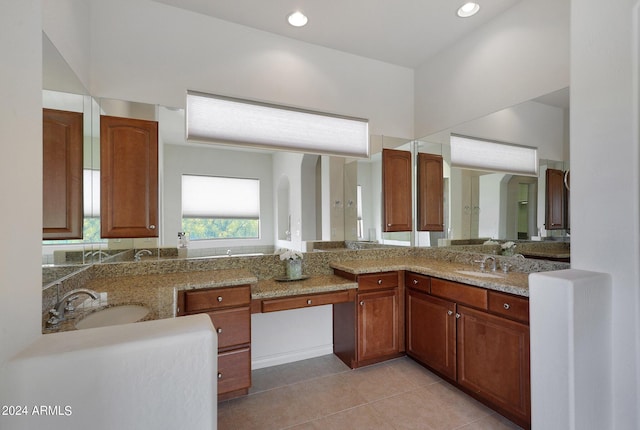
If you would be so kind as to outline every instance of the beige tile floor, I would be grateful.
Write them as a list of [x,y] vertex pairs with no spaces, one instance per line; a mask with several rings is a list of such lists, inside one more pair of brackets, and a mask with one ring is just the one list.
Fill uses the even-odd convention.
[[405,357],[355,370],[351,370],[332,354],[316,358],[254,371],[252,375],[252,387],[248,396],[219,403],[218,408],[218,429],[223,430],[260,429],[325,430],[336,429],[397,430],[410,429],[433,430],[511,430],[519,427],[442,380],[410,359]]

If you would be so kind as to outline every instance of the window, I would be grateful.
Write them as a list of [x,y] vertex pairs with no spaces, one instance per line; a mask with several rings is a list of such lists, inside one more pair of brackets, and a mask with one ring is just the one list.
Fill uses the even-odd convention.
[[189,234],[190,240],[259,238],[260,181],[256,179],[251,179],[207,176],[182,175],[182,229]]

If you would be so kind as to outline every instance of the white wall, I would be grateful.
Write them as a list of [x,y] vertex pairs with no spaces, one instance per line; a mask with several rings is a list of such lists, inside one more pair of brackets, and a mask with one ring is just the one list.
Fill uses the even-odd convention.
[[415,99],[415,130],[417,136],[424,136],[485,115],[568,86],[569,78],[569,0],[538,0],[534,1],[521,1],[472,34],[440,53],[416,70]]
[[243,239],[206,241],[206,244],[199,244],[194,241],[190,246],[221,247],[234,246],[251,246],[274,245],[274,196],[272,164],[271,154],[228,150],[209,147],[205,145],[193,146],[165,144],[163,152],[164,156],[163,173],[163,202],[162,206],[163,220],[161,228],[165,246],[175,246],[178,231],[182,231],[181,217],[182,187],[181,178],[182,174],[260,179],[260,203],[261,235],[259,239]]
[[398,136],[413,136],[413,70],[301,42],[175,8],[148,0],[93,0],[92,5],[92,48],[91,93],[100,96],[180,107],[184,105],[186,89],[190,89],[279,103],[370,119],[370,132]]
[[[0,138],[4,153],[0,160],[0,195],[5,209],[11,205],[19,210],[0,210],[0,230],[3,241],[0,252],[0,368],[15,354],[40,336],[41,330],[41,303],[42,175],[42,41],[41,0],[26,0],[4,4],[0,16],[0,54],[3,64],[0,68]],[[7,393],[3,371],[0,375],[0,405],[7,405]]]
[[[289,182],[289,202],[288,206],[291,219],[290,227],[291,235],[291,241],[281,240],[276,236],[275,241],[276,248],[288,248],[303,251],[302,237],[302,162],[304,155],[300,153],[275,152],[272,157],[273,159],[273,194],[278,196],[277,187],[280,182],[282,177],[287,177]],[[274,217],[278,207],[278,203],[276,200],[274,210]],[[276,219],[286,219],[278,215]],[[281,231],[280,225],[277,231]]]
[[[640,375],[639,371],[640,301],[640,237],[639,228],[640,212],[639,138],[640,70],[640,2],[636,0],[613,0],[605,3],[598,0],[579,0],[571,3],[571,163],[572,267],[612,274],[613,326],[612,374],[613,394],[610,404],[598,405],[602,413],[611,419],[609,428],[622,429],[636,429],[640,427]],[[593,385],[592,390],[608,389]],[[595,423],[590,428],[602,428]]]

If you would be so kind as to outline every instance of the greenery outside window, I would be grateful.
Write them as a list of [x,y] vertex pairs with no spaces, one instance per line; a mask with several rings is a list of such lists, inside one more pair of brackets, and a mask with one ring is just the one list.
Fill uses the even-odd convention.
[[223,239],[255,239],[259,237],[260,218],[259,214],[260,202],[260,181],[256,179],[237,178],[191,175],[182,175],[182,230],[188,233],[190,240]]

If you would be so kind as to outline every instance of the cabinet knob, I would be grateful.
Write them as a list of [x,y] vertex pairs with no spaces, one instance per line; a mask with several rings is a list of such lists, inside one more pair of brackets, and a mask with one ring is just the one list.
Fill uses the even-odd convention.
[[383,279],[378,279],[377,284],[380,285],[381,285],[383,281],[381,280]]
[[307,300],[307,305],[311,305],[312,304],[312,300],[310,299]]
[[449,310],[448,309],[447,313],[449,316],[453,315],[453,311]]
[[222,334],[223,331],[222,328],[218,327],[220,328],[217,328],[217,332],[218,334]]
[[155,225],[149,225],[149,229],[153,230],[157,227]]
[[387,227],[391,227],[391,225],[393,224],[389,223],[388,222]]
[[223,300],[222,296],[218,296],[217,299],[218,302],[222,302]]
[[222,379],[222,373],[219,372],[217,375],[218,379]]
[[510,308],[510,304],[506,303],[504,303],[503,306],[505,310],[511,309]]
[[414,279],[413,282],[414,285],[416,285],[420,282],[416,279]]
[[360,301],[359,304],[360,306],[364,306],[364,301]]
[[456,319],[458,319],[462,316],[458,313],[455,314]]

